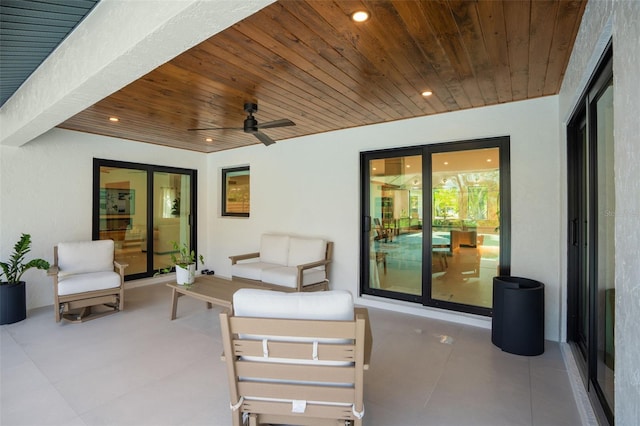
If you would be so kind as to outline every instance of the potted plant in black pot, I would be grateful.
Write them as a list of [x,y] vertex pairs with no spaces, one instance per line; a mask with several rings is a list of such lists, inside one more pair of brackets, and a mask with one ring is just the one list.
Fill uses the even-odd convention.
[[0,282],[0,324],[9,324],[26,319],[26,299],[25,282],[21,280],[22,275],[29,269],[34,268],[46,270],[50,267],[50,263],[42,259],[33,259],[29,261],[24,260],[30,250],[31,242],[31,235],[23,233],[19,241],[15,244],[13,252],[7,262],[0,262],[0,266],[2,270],[0,274],[1,281]]

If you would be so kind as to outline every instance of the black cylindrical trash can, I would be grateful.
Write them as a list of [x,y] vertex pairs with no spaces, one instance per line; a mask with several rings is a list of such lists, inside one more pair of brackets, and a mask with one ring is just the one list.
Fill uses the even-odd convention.
[[503,351],[519,355],[533,356],[542,354],[544,350],[544,284],[534,280],[525,278],[508,276],[498,276],[493,278],[493,299],[492,340],[493,344],[500,347]]

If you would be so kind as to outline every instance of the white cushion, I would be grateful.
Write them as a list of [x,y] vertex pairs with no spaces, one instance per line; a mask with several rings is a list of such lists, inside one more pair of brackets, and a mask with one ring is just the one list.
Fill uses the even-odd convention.
[[354,305],[351,293],[344,290],[335,290],[316,292],[302,292],[290,293],[258,289],[240,289],[234,293],[233,298],[234,315],[248,317],[320,320],[330,320],[349,321],[354,319]]
[[[260,280],[265,283],[279,285],[292,288],[297,288],[297,267],[289,266],[291,267],[277,267],[261,270]],[[314,268],[303,271],[303,286],[306,285],[322,282],[326,279],[326,274],[324,270]]]
[[260,254],[260,261],[266,263],[271,263],[286,266],[289,252],[289,243],[290,237],[286,235],[263,234],[261,237]]
[[58,243],[58,258],[59,276],[63,276],[93,272],[104,272],[108,271],[113,272],[114,268],[114,244],[113,240],[100,240],[96,241],[68,242]]
[[[289,249],[287,266],[295,266],[322,260],[326,259],[326,241],[322,239],[312,238],[305,238],[291,237],[289,244]],[[317,269],[324,269],[324,266],[322,266]]]
[[264,270],[272,268],[276,268],[280,266],[275,264],[256,261],[252,262],[240,262],[235,264],[231,266],[231,272],[232,276],[260,281],[262,272]]
[[96,272],[73,275],[69,275],[59,278],[58,287],[58,294],[59,296],[81,293],[91,291],[110,289],[119,287],[121,283],[119,274],[113,271],[106,272]]

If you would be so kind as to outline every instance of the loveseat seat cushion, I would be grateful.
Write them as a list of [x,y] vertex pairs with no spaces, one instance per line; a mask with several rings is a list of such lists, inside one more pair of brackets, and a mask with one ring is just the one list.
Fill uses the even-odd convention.
[[[297,288],[297,267],[293,266],[288,267],[275,267],[267,269],[263,269],[261,272],[261,281],[265,283],[278,285],[293,288]],[[321,282],[326,279],[325,271],[314,268],[303,271],[303,286]]]
[[99,241],[64,242],[58,243],[58,257],[59,277],[70,275],[94,272],[113,272],[114,268],[114,244],[113,240],[101,240]]
[[[289,251],[288,255],[287,266],[295,266],[323,260],[326,258],[326,250],[327,244],[325,240],[317,238],[309,238],[291,237],[289,244]],[[324,265],[315,268],[320,270],[324,270]]]
[[104,290],[119,287],[121,283],[119,274],[113,271],[104,271],[100,272],[87,273],[76,275],[68,275],[59,278],[58,287],[58,295],[63,296],[65,295],[81,293],[91,291]]
[[289,247],[290,237],[287,235],[264,234],[261,236],[260,253],[260,262],[269,263],[278,265],[287,266],[289,251]]
[[248,279],[260,281],[262,278],[262,271],[280,267],[282,266],[275,264],[271,263],[267,263],[260,261],[252,261],[250,262],[242,262],[231,265],[231,270],[232,276]]

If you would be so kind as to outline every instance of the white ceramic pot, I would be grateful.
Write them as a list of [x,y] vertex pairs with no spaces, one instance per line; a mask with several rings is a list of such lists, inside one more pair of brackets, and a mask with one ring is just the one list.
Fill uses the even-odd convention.
[[192,284],[195,279],[195,272],[196,264],[191,264],[186,267],[188,268],[183,268],[177,265],[175,266],[176,272],[176,280],[178,285],[185,285]]

